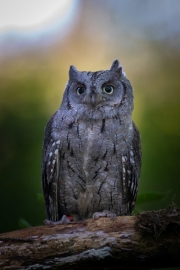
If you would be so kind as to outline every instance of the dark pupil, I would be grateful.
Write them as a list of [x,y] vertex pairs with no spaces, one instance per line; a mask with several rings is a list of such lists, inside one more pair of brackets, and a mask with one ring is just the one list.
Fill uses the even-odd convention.
[[110,93],[112,92],[112,87],[110,86],[105,86],[105,92]]
[[78,87],[78,89],[77,90],[80,95],[84,93],[84,87]]

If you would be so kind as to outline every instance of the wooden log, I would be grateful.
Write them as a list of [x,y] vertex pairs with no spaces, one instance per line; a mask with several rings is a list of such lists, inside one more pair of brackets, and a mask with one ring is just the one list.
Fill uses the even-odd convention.
[[172,205],[167,209],[154,212],[146,212],[133,216],[119,216],[115,219],[111,219],[106,217],[95,220],[91,219],[76,223],[52,226],[44,226],[34,227],[6,233],[0,235],[0,269],[87,269],[143,269],[173,267],[180,267],[180,209]]

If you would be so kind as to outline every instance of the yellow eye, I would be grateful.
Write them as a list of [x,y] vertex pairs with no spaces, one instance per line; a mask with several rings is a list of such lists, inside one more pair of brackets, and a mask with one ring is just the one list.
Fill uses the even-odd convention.
[[109,94],[113,94],[114,90],[114,87],[110,85],[104,85],[106,86],[102,86],[104,87],[102,88],[104,93],[111,95]]
[[85,87],[84,86],[80,86],[78,87],[77,87],[76,91],[78,95],[80,95],[84,93],[85,91]]

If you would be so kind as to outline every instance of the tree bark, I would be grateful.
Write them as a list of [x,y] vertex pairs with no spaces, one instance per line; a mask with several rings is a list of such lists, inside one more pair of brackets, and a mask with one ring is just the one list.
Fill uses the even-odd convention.
[[84,269],[88,270],[93,268],[98,269],[144,269],[157,268],[176,267],[180,266],[180,208],[172,204],[168,209],[158,211],[144,212],[135,216],[119,216],[115,219],[111,219],[107,217],[95,220],[91,219],[79,222],[53,226],[42,226],[29,228],[12,232],[5,233],[0,235],[0,269]]

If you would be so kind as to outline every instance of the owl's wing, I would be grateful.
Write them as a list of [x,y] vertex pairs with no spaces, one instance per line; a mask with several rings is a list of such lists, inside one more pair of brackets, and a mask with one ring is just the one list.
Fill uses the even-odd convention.
[[60,149],[59,144],[60,146],[60,141],[54,140],[52,133],[53,128],[52,127],[53,120],[55,116],[56,112],[50,119],[47,124],[45,129],[44,140],[43,148],[42,169],[42,185],[45,204],[46,210],[47,219],[52,221],[56,221],[60,219],[59,215],[58,206],[58,194],[59,186],[58,188],[59,182],[58,180],[59,176],[59,170],[60,166],[59,165],[60,161],[59,154]]
[[122,157],[122,172],[123,186],[124,202],[127,203],[128,207],[127,212],[132,213],[135,207],[135,205],[138,189],[138,183],[140,175],[141,161],[141,157],[142,153],[141,150],[140,135],[138,130],[134,123],[133,124],[133,138],[131,148],[130,148],[127,156],[126,157]]

